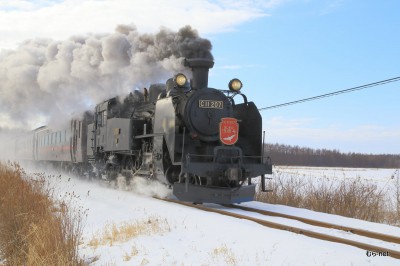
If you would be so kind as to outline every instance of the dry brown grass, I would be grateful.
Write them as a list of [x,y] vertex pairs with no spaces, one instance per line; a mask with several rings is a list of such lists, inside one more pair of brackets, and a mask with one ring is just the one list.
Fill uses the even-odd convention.
[[[274,204],[279,204],[308,209],[316,211],[350,217],[374,222],[385,223],[396,225],[400,225],[400,211],[396,211],[387,195],[387,191],[380,188],[375,184],[365,181],[360,178],[345,180],[331,180],[327,178],[308,178],[299,174],[289,174],[280,172],[276,172],[273,177],[274,183],[272,188],[273,192],[266,193],[258,192],[256,195],[256,200]],[[400,206],[400,202],[398,199],[397,210]],[[397,189],[400,191],[400,181]]]
[[[238,262],[233,251],[229,248],[228,248],[226,244],[224,244],[219,247],[213,249],[210,254],[211,256],[214,260],[219,260],[221,257],[226,265],[237,265]],[[220,263],[215,263],[218,264]]]
[[[100,245],[107,245],[112,246],[116,242],[125,242],[136,237],[143,235],[149,235],[160,234],[171,231],[170,227],[167,220],[161,218],[155,217],[151,217],[145,220],[129,222],[125,222],[119,225],[117,225],[114,223],[106,225],[102,232],[98,232],[89,242],[89,246],[96,247]],[[132,254],[137,254],[137,249]]]
[[139,253],[139,251],[137,247],[135,246],[137,245],[133,245],[131,248],[131,249],[130,253],[124,252],[123,258],[124,256],[124,261],[130,261],[132,258],[133,257],[137,256]]
[[38,174],[33,178],[27,176],[23,169],[17,164],[0,164],[0,255],[6,265],[83,265],[83,262],[79,259],[78,250],[79,239],[82,231],[82,218],[84,214],[83,210],[68,207],[68,199],[63,199],[58,202],[54,201],[53,195],[54,191],[49,185],[44,175]]
[[397,169],[392,176],[393,181],[394,179],[395,189],[395,199],[396,211],[396,215],[398,219],[397,220],[397,221],[400,226],[400,170],[398,169]]

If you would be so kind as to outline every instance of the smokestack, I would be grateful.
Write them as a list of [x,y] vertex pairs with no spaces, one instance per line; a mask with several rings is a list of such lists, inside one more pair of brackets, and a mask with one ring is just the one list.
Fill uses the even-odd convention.
[[196,90],[199,89],[207,88],[208,86],[208,76],[209,68],[212,68],[214,64],[213,60],[209,59],[201,58],[192,58],[190,59],[185,59],[184,65],[191,68],[192,70],[193,75],[192,82],[192,88]]

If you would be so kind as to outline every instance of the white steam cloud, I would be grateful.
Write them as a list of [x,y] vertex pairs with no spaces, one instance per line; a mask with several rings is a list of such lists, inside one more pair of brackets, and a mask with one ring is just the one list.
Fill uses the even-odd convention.
[[16,157],[15,151],[16,147],[16,139],[21,138],[19,137],[25,136],[25,134],[24,130],[19,129],[15,129],[3,128],[0,127],[0,161],[14,160]]
[[168,189],[166,185],[159,182],[160,181],[148,179],[143,177],[135,176],[128,182],[127,182],[125,177],[121,175],[118,175],[117,179],[111,183],[114,187],[120,190],[128,191],[132,191],[136,194],[151,197],[156,197],[163,198],[170,197],[172,193],[171,189]]
[[68,121],[72,114],[78,115],[87,110],[95,104],[114,96],[126,94],[136,88],[143,88],[152,83],[163,82],[173,74],[182,71],[186,71],[182,63],[183,59],[196,57],[211,58],[211,43],[206,39],[200,38],[197,32],[189,26],[183,27],[177,33],[163,27],[157,34],[139,34],[135,26],[131,25],[119,25],[112,34],[76,36],[64,41],[56,41],[48,39],[36,39],[25,41],[15,50],[3,51],[0,55],[0,127],[22,127],[28,129],[41,123],[52,125],[57,125],[62,121]]

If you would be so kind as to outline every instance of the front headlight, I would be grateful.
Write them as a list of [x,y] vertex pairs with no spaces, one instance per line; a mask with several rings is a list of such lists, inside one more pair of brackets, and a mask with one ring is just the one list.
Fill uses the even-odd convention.
[[240,90],[242,87],[243,86],[241,81],[239,79],[235,78],[230,81],[228,86],[230,90],[236,92],[240,91]]
[[186,84],[187,80],[186,76],[184,74],[180,73],[176,75],[175,74],[174,80],[175,84],[179,87],[183,87]]

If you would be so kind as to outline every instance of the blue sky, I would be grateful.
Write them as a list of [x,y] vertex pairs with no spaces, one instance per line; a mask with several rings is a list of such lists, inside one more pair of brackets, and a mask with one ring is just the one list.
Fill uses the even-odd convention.
[[[189,23],[198,30],[201,36],[211,39],[215,64],[210,74],[210,86],[225,89],[230,79],[234,77],[240,78],[244,84],[242,91],[260,108],[400,76],[400,26],[400,1],[324,0],[222,1],[106,1],[5,1],[0,1],[0,49],[14,49],[22,40],[41,37],[63,40],[75,34],[112,32],[117,24],[134,23],[141,32],[155,32],[162,25],[175,30]],[[345,152],[386,153],[400,154],[400,125],[399,121],[400,107],[400,81],[390,84],[314,101],[276,109],[263,111],[263,126],[267,133],[268,142],[279,143],[319,148],[336,149]]]
[[[272,10],[269,16],[257,19],[239,26],[237,31],[221,34],[212,37],[216,62],[228,65],[237,66],[230,69],[216,69],[217,74],[222,76],[239,75],[245,85],[243,90],[262,107],[278,104],[400,76],[400,35],[396,32],[400,25],[398,13],[400,9],[399,1],[289,1]],[[332,148],[347,152],[400,153],[400,126],[399,119],[400,87],[397,82],[387,85],[277,109],[263,111],[264,125],[269,141],[320,148]],[[225,44],[231,40],[230,45]]]

